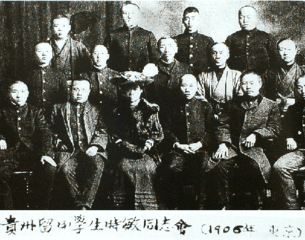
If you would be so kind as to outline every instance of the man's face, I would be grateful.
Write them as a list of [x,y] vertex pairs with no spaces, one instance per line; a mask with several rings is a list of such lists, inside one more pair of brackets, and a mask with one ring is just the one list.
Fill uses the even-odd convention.
[[132,103],[136,103],[140,98],[143,91],[138,85],[131,85],[129,86],[123,86],[125,87],[121,88],[123,97],[126,99],[125,100],[132,104]]
[[137,26],[138,25],[139,17],[139,10],[137,6],[131,4],[123,6],[122,11],[122,16],[125,24],[128,28],[132,28]]
[[282,60],[288,65],[290,65],[294,63],[296,54],[297,54],[297,49],[295,43],[291,40],[286,40],[282,42],[278,45],[278,50]]
[[25,105],[26,102],[29,94],[28,87],[23,82],[19,82],[12,85],[9,90],[9,98],[12,103],[18,105],[16,106],[21,106]]
[[298,79],[297,84],[297,90],[300,95],[305,101],[305,77],[302,77]]
[[260,77],[258,75],[250,73],[243,76],[243,77],[241,80],[241,88],[245,96],[254,97],[258,96],[260,92],[260,89],[262,85]]
[[227,47],[223,44],[217,44],[212,47],[212,58],[215,65],[220,68],[224,68],[229,57],[229,51]]
[[35,53],[37,61],[38,61],[39,65],[48,65],[50,62],[52,58],[52,48],[50,44],[46,43],[41,43],[37,45],[36,45],[35,49]]
[[249,31],[254,29],[255,27],[256,29],[257,21],[257,15],[256,10],[250,7],[245,7],[241,9],[239,15],[239,22],[240,26],[243,30],[247,30]]
[[173,61],[176,53],[177,53],[178,49],[176,42],[173,39],[169,38],[167,39],[162,39],[159,46],[159,50],[161,54],[161,58],[166,62],[170,62],[169,63]]
[[189,33],[193,33],[197,31],[198,31],[199,23],[199,13],[195,12],[190,12],[192,13],[186,13],[183,19],[183,23],[186,29]]
[[71,91],[72,97],[72,101],[78,103],[83,103],[87,101],[90,93],[90,85],[88,81],[74,81],[72,85],[72,93]]
[[71,29],[71,26],[69,20],[66,18],[60,18],[58,19],[54,19],[53,22],[53,32],[56,39],[65,39],[68,35]]
[[187,100],[191,100],[195,95],[197,91],[197,82],[196,78],[192,75],[191,74],[187,74],[181,78],[181,83],[180,88],[182,93],[185,97]]
[[106,47],[102,45],[97,45],[94,49],[92,53],[92,57],[93,63],[97,66],[106,66],[106,63],[109,58],[109,56],[108,51]]

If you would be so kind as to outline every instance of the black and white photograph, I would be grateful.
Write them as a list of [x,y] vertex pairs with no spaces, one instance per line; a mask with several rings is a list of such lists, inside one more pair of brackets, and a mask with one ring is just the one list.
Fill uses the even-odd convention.
[[271,239],[304,238],[305,234],[305,76],[305,1],[203,0],[143,1],[0,1],[0,210],[0,237],[44,238],[48,239],[73,237],[77,239],[105,237],[135,239],[174,239],[178,238],[199,239]]

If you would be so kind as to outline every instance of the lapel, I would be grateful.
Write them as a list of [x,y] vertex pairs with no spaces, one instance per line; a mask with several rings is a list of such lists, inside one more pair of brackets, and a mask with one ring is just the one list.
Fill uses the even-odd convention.
[[294,85],[297,75],[298,70],[300,70],[298,65],[295,63],[294,63],[290,70],[287,72],[285,69],[281,68],[278,74],[278,80],[283,87],[282,88],[282,89],[287,91],[288,92],[292,90],[293,92],[294,88]]
[[66,131],[69,138],[73,146],[74,146],[74,144],[71,128],[70,122],[71,108],[71,104],[72,103],[68,102],[62,106],[61,111],[65,125]]
[[92,120],[90,115],[91,114],[89,114],[92,108],[92,106],[89,102],[88,100],[85,104],[83,114],[83,118],[84,126],[88,143],[90,143],[91,139],[91,130],[89,125],[91,120]]

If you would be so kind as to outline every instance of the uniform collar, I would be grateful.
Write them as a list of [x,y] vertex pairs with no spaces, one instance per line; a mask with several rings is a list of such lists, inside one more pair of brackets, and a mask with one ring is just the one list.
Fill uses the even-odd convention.
[[250,30],[244,30],[244,29],[241,31],[247,34],[252,34],[256,32],[257,32],[257,28],[255,28],[253,29],[249,31]]
[[185,29],[184,34],[188,36],[193,36],[194,37],[198,35],[199,34],[198,31],[194,32],[195,33],[190,33],[186,30]]
[[125,28],[123,29],[128,31],[131,32],[135,31],[140,27],[138,25],[132,28],[128,28],[125,24],[123,28]]
[[21,111],[27,108],[27,107],[28,106],[26,102],[23,106],[19,106],[11,102],[10,103],[10,107],[15,110],[17,111],[17,110]]

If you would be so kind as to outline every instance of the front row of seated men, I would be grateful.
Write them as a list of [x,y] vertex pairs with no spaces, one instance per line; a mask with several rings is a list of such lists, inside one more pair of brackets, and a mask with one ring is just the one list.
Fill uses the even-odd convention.
[[[151,83],[151,79],[128,76],[113,79],[112,83],[119,88],[122,94],[122,100],[112,114],[110,124],[106,127],[98,108],[89,103],[90,83],[86,79],[73,80],[71,98],[66,103],[54,105],[49,126],[46,122],[41,110],[27,103],[29,92],[25,83],[21,81],[12,82],[8,87],[9,102],[7,106],[1,109],[0,122],[0,145],[2,157],[0,172],[1,184],[10,187],[10,177],[15,170],[33,170],[33,190],[38,209],[48,209],[50,203],[53,180],[56,172],[62,173],[69,188],[69,193],[74,202],[73,209],[90,209],[96,196],[104,167],[104,162],[107,158],[115,162],[115,180],[113,184],[113,197],[118,208],[129,209],[160,209],[162,206],[155,183],[158,177],[158,167],[163,166],[166,174],[162,176],[163,185],[166,189],[170,203],[166,208],[183,210],[181,186],[187,179],[193,178],[197,184],[200,209],[216,209],[227,207],[230,199],[231,177],[231,166],[237,163],[239,167],[238,181],[260,192],[266,182],[273,179],[275,183],[272,188],[277,194],[278,209],[299,209],[292,173],[304,166],[303,144],[304,138],[304,100],[290,107],[285,119],[283,137],[287,139],[287,150],[292,152],[282,156],[274,165],[273,176],[271,164],[267,157],[269,140],[278,138],[281,132],[280,115],[279,109],[275,102],[261,96],[262,78],[254,72],[250,71],[241,74],[241,89],[244,95],[232,101],[229,105],[229,110],[220,113],[216,122],[211,105],[197,93],[197,80],[192,74],[185,74],[180,80],[180,93],[175,105],[167,114],[167,120],[162,127],[158,118],[159,106],[148,102],[141,97],[144,87]],[[305,78],[301,77],[297,82],[297,91],[305,100]]]

